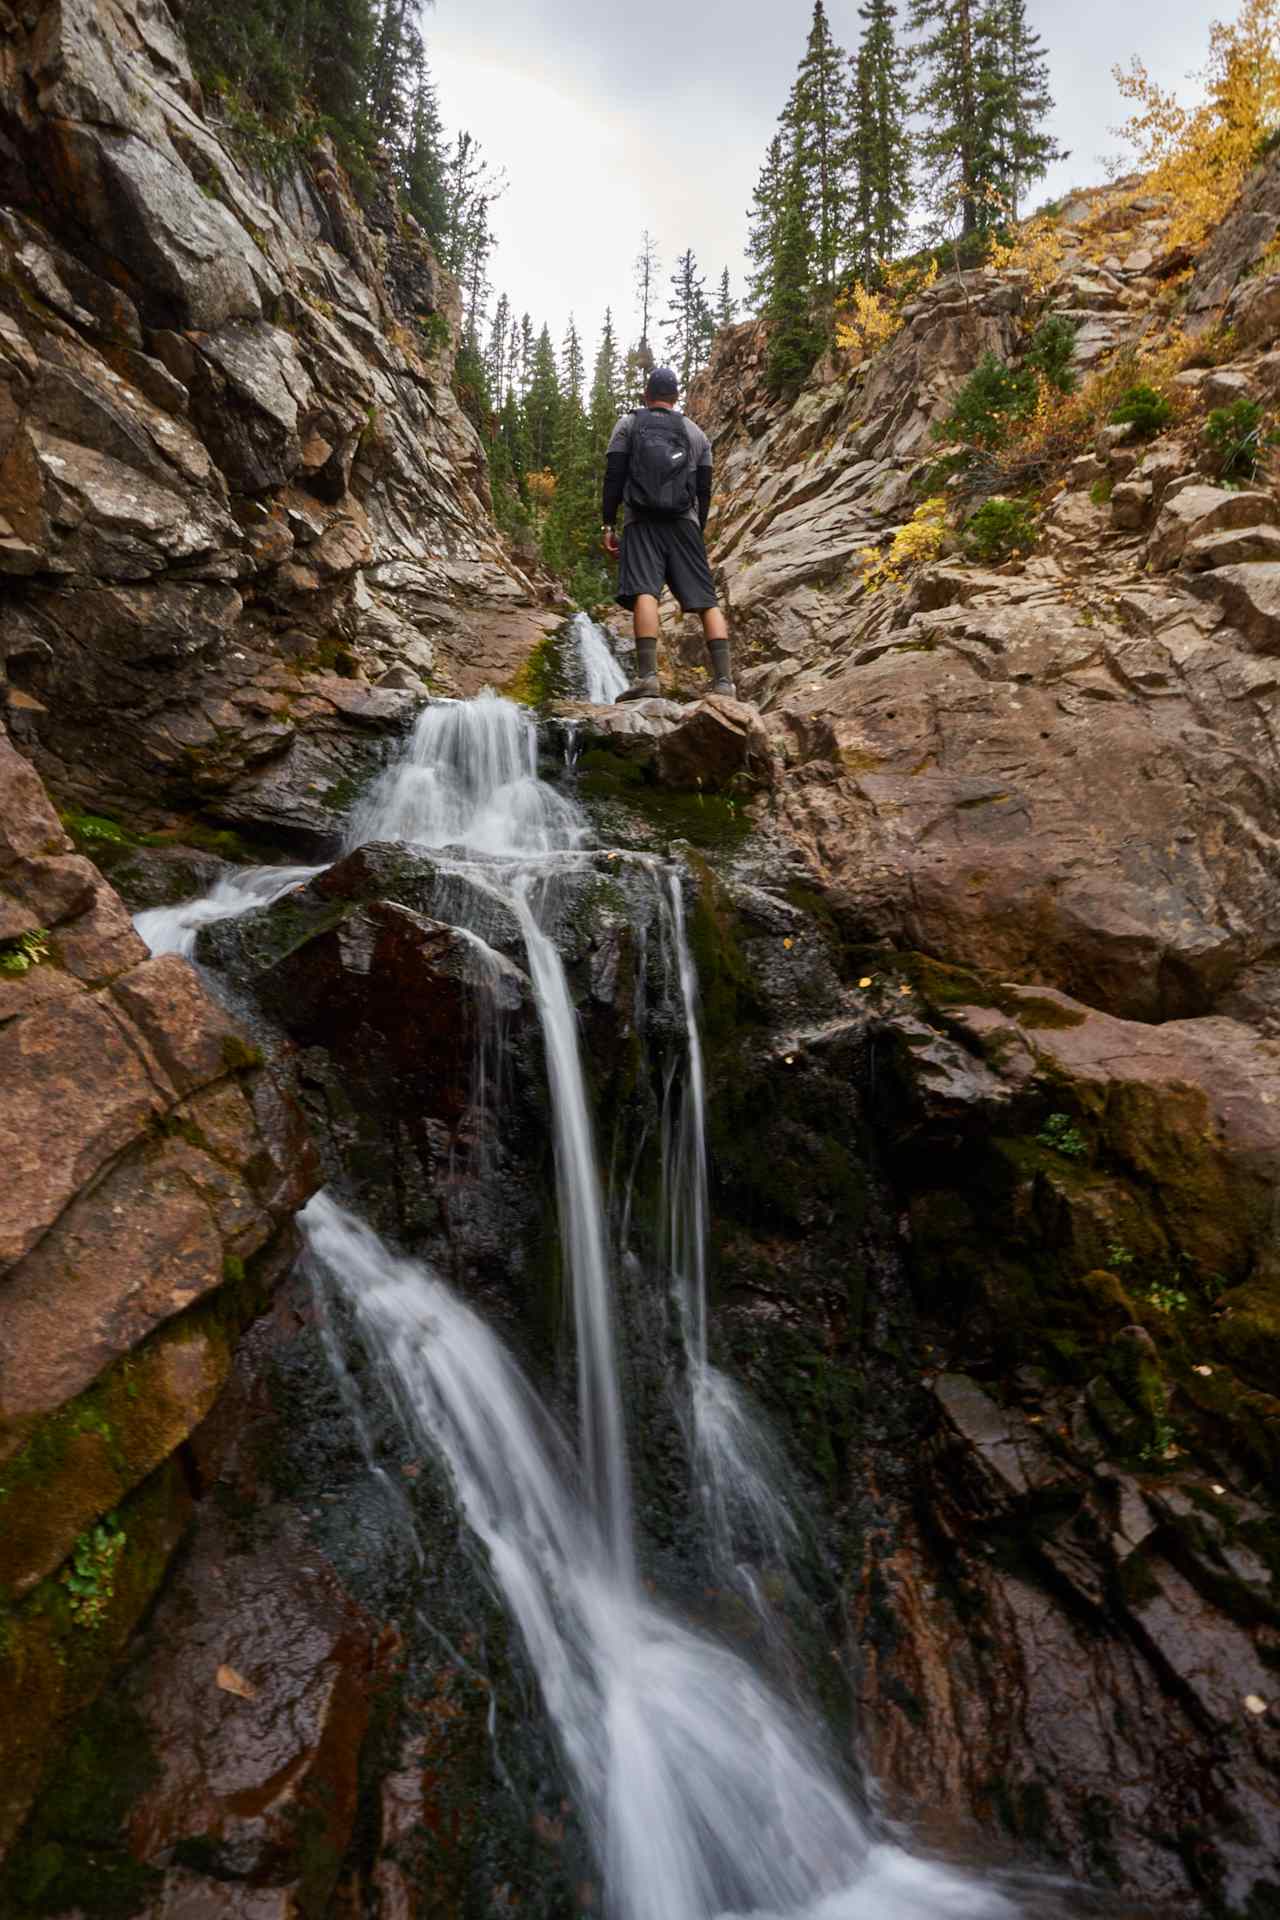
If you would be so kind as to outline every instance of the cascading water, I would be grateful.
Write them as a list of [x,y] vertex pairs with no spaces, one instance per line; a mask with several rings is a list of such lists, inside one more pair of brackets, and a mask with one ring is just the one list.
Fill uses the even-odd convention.
[[[563,963],[544,921],[555,878],[591,862],[584,816],[537,779],[535,726],[527,713],[493,697],[427,708],[401,761],[377,782],[352,815],[346,844],[393,838],[435,851],[435,867],[455,881],[459,923],[498,905],[521,931],[543,1036],[553,1110],[558,1202],[576,1335],[579,1419],[576,1454],[494,1334],[424,1266],[393,1257],[364,1225],[322,1194],[302,1214],[331,1349],[340,1341],[334,1302],[345,1299],[404,1429],[443,1461],[528,1652],[573,1780],[606,1885],[606,1912],[616,1920],[712,1920],[712,1916],[810,1916],[812,1920],[992,1920],[1015,1911],[1002,1893],[893,1845],[844,1788],[802,1715],[779,1701],[739,1657],[677,1624],[646,1599],[637,1580],[609,1245],[574,1013]],[[712,1528],[729,1548],[742,1515],[780,1552],[787,1520],[742,1401],[707,1359],[705,1098],[694,978],[677,875],[644,858],[661,883],[686,1039],[684,1085],[664,1124],[671,1270],[684,1334],[693,1454]],[[236,880],[260,905],[314,871],[273,869]],[[184,929],[217,917],[211,898],[185,909]],[[345,1403],[356,1413],[353,1378],[340,1366]]]
[[573,617],[570,629],[576,655],[580,682],[581,697],[595,705],[614,702],[627,685],[627,679],[613,654],[604,631],[585,613],[580,612]]
[[236,870],[220,877],[209,894],[176,906],[144,910],[135,916],[134,926],[153,954],[174,952],[191,957],[202,927],[270,905],[292,888],[306,883],[325,869],[317,866],[277,866]]
[[393,1257],[369,1230],[323,1193],[300,1216],[321,1287],[348,1300],[377,1372],[415,1446],[427,1445],[442,1458],[523,1638],[569,1767],[606,1883],[605,1909],[619,1920],[712,1920],[712,1916],[807,1916],[817,1920],[991,1920],[1015,1913],[1002,1894],[881,1839],[841,1786],[808,1730],[733,1653],[684,1629],[644,1599],[580,1494],[571,1451],[497,1337],[424,1266]]
[[663,1186],[667,1199],[668,1260],[685,1353],[687,1418],[695,1491],[704,1509],[713,1561],[721,1573],[745,1589],[748,1599],[763,1613],[757,1577],[744,1557],[770,1568],[784,1568],[800,1537],[792,1508],[783,1491],[784,1475],[776,1447],[735,1382],[709,1361],[707,1334],[706,1259],[709,1221],[705,1080],[699,1023],[697,979],[687,932],[680,870],[673,867],[666,877],[664,922],[685,1033],[683,1085],[676,1094],[674,1066],[668,1076],[663,1106]]

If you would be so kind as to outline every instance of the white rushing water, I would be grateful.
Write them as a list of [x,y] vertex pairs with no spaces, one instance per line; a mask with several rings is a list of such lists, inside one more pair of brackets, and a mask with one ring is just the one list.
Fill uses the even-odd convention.
[[604,1911],[618,1920],[715,1920],[715,1916],[806,1916],[811,1920],[1001,1920],[1015,1910],[1000,1892],[881,1838],[841,1785],[812,1731],[733,1652],[682,1627],[643,1597],[584,1498],[573,1452],[496,1336],[423,1265],[394,1257],[359,1221],[322,1193],[300,1216],[319,1284],[348,1300],[374,1367],[414,1447],[427,1446],[443,1461],[534,1665],[605,1881]]
[[585,613],[581,612],[572,617],[571,631],[579,669],[581,697],[594,704],[608,704],[614,702],[627,685],[627,677],[614,656],[606,632]]
[[153,954],[169,952],[192,956],[200,929],[217,921],[238,916],[271,904],[292,888],[301,886],[325,869],[321,866],[277,866],[233,870],[220,877],[208,895],[174,906],[145,910],[135,915],[134,926]]
[[[548,1066],[560,1228],[576,1341],[579,1422],[572,1442],[561,1433],[497,1337],[426,1266],[393,1256],[362,1223],[322,1194],[300,1216],[322,1301],[321,1323],[349,1409],[360,1426],[359,1390],[340,1358],[338,1299],[348,1303],[379,1379],[415,1448],[428,1445],[445,1466],[533,1664],[604,1877],[607,1920],[706,1920],[803,1916],[810,1920],[996,1920],[1015,1911],[1001,1892],[891,1844],[838,1777],[814,1725],[775,1697],[743,1659],[677,1623],[647,1598],[636,1576],[613,1266],[575,1014],[562,959],[545,926],[557,875],[588,861],[584,816],[537,778],[537,732],[528,713],[493,697],[428,707],[402,756],[353,811],[346,845],[393,838],[433,851],[439,869],[456,880],[460,925],[497,900],[522,935]],[[670,1272],[683,1332],[692,1460],[716,1551],[731,1556],[744,1530],[762,1555],[784,1557],[788,1520],[762,1439],[733,1383],[708,1362],[705,1265],[708,1219],[704,1081],[694,977],[678,875],[645,858],[657,881],[687,1051],[679,1093],[669,1079],[663,1124]],[[206,899],[150,924],[154,938],[194,938],[199,924],[270,901],[316,869],[272,869],[229,877]]]

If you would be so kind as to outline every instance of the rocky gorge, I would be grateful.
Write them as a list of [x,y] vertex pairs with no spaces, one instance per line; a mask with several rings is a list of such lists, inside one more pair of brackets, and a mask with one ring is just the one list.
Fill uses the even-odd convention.
[[[1280,1334],[1275,713],[1280,514],[1272,473],[1224,486],[1202,439],[1210,407],[1280,386],[1280,166],[1264,164],[1191,273],[1167,254],[1167,208],[1129,181],[1061,210],[1053,267],[942,275],[874,355],[832,354],[792,401],[768,396],[754,324],[724,334],[689,408],[714,435],[721,490],[711,543],[744,665],[740,702],[590,703],[562,613],[506,554],[489,516],[483,453],[449,386],[456,294],[384,180],[356,195],[326,147],[261,173],[206,111],[168,9],[66,0],[5,22],[0,135],[4,722],[0,770],[0,1102],[9,1175],[0,1207],[0,1912],[265,1919],[601,1910],[608,1867],[489,1561],[469,1544],[451,1475],[377,1393],[374,1334],[300,1247],[295,1214],[322,1183],[487,1319],[566,1428],[577,1420],[569,1239],[545,1003],[519,901],[391,805],[394,768],[469,765],[440,698],[498,688],[537,702],[537,820],[570,854],[536,903],[574,1010],[600,1163],[641,1576],[714,1641],[750,1658],[803,1718],[812,1703],[858,1817],[967,1868],[1025,1911],[1265,1919],[1280,1911]],[[944,549],[876,589],[873,566],[922,499],[955,393],[988,349],[1015,362],[1044,314],[1068,315],[1081,375],[1179,346],[1185,407],[1148,441],[1103,424],[1042,491],[1031,550],[1000,564]],[[729,1514],[726,1562],[674,1386],[703,1365],[666,1292],[691,1255],[678,1123],[696,1084],[679,955],[693,968],[705,1081],[707,1346],[716,1377],[751,1395],[772,1504]],[[272,884],[153,956],[129,921],[267,870]]]

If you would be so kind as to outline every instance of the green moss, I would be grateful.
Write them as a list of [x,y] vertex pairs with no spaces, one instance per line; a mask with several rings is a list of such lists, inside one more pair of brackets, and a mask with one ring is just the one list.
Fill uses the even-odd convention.
[[534,647],[510,682],[501,690],[509,699],[536,709],[543,708],[567,692],[563,655],[563,630],[558,630],[544,636]]
[[223,1037],[220,1050],[224,1066],[230,1072],[248,1071],[260,1067],[263,1062],[263,1053],[257,1045],[247,1042],[234,1033]]
[[62,826],[72,840],[78,852],[102,864],[104,860],[141,844],[135,835],[110,816],[68,809],[59,815]]

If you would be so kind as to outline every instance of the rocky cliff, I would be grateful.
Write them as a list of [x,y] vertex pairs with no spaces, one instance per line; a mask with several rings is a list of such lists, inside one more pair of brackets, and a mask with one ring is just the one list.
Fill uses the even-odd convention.
[[280,148],[251,167],[229,130],[205,113],[177,25],[165,6],[70,0],[9,18],[0,44],[0,567],[5,605],[0,660],[10,725],[66,804],[158,824],[196,809],[260,831],[326,837],[379,733],[400,723],[415,689],[466,693],[509,677],[540,633],[537,594],[505,557],[490,519],[483,452],[450,387],[458,295],[386,179],[356,201],[330,147]]
[[387,182],[376,178],[358,205],[330,147],[247,157],[228,129],[205,111],[174,16],[162,5],[71,0],[5,15],[0,30],[0,632],[0,1121],[5,1168],[0,1216],[0,1846],[8,1841],[70,1716],[94,1696],[162,1579],[197,1485],[188,1439],[220,1397],[237,1339],[293,1259],[292,1213],[316,1181],[315,1163],[298,1115],[264,1075],[257,1050],[176,955],[150,960],[119,898],[94,865],[149,837],[152,885],[192,891],[218,864],[192,846],[170,858],[165,842],[233,845],[232,825],[273,845],[330,845],[353,793],[428,689],[463,693],[510,676],[544,628],[536,591],[505,557],[489,516],[484,455],[450,388],[458,295]]
[[[1280,1425],[1276,1020],[1280,503],[1273,466],[1225,482],[1206,425],[1211,410],[1253,399],[1271,419],[1280,382],[1279,165],[1270,161],[1192,271],[1164,245],[1168,211],[1134,184],[1080,198],[1061,213],[1052,269],[943,276],[907,307],[898,336],[870,359],[828,358],[789,405],[765,393],[760,331],[748,323],[726,337],[689,405],[713,428],[724,487],[711,538],[744,660],[741,684],[760,704],[782,766],[770,829],[806,862],[805,890],[840,949],[874,1049],[869,1118],[883,1146],[919,1328],[918,1378],[935,1403],[915,1431],[921,1464],[886,1492],[882,1441],[853,1451],[853,1471],[879,1484],[855,1616],[864,1644],[872,1766],[907,1796],[1027,1841],[1160,1911],[1269,1913],[1280,1897],[1275,1493]],[[1081,386],[1159,363],[1180,396],[1157,433],[1106,423],[1022,469],[1033,530],[1004,565],[973,560],[957,531],[899,569],[880,565],[925,495],[940,493],[958,530],[968,508],[942,424],[984,352],[1016,365],[1037,324],[1069,319]]]

